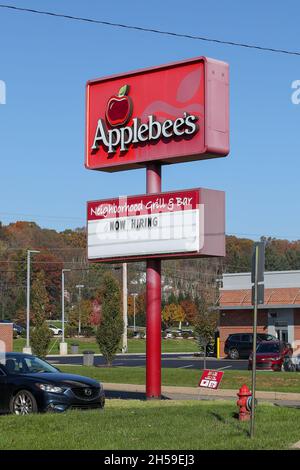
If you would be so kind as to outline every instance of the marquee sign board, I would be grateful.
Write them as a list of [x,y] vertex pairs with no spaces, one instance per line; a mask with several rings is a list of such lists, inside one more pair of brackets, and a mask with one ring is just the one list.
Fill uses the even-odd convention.
[[205,369],[203,372],[198,385],[199,387],[212,389],[216,390],[219,386],[223,377],[224,373],[223,371],[211,370]]
[[172,163],[226,156],[229,151],[229,129],[228,64],[204,57],[169,64],[89,81],[86,90],[86,140],[85,163],[87,169],[101,170],[110,172],[143,167],[149,162]]
[[117,262],[134,260],[141,260],[153,257],[165,258],[203,256],[225,256],[225,197],[223,192],[202,188],[180,191],[123,197],[112,199],[87,202],[88,261],[113,261]]

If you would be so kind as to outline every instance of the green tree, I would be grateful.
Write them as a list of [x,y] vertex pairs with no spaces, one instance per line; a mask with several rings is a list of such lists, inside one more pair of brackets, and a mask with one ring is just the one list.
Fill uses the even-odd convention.
[[106,273],[103,277],[103,282],[101,296],[102,309],[101,312],[101,322],[97,329],[96,338],[101,352],[106,360],[107,365],[111,365],[114,357],[118,349],[123,330],[123,322],[121,314],[121,301],[120,288],[118,283],[111,273]]
[[43,271],[42,271],[37,274],[35,281],[33,282],[31,291],[32,295],[32,307],[34,328],[31,335],[31,342],[33,351],[37,356],[44,357],[46,356],[50,343],[51,337],[51,332],[48,327],[46,323],[46,312],[49,305],[49,297],[47,292],[45,279],[45,275]]

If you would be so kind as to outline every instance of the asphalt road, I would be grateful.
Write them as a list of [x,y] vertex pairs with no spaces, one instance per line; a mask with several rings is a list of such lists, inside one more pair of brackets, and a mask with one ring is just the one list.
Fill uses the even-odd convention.
[[[162,356],[162,368],[203,369],[204,363],[203,358],[193,356],[191,353],[177,354],[172,354],[164,353]],[[209,368],[223,370],[247,370],[248,360],[234,360],[226,359],[206,358],[206,367]],[[146,364],[146,359],[145,354],[125,354],[123,355],[118,355],[113,362],[113,366],[134,367],[144,367]],[[82,365],[83,361],[82,355],[72,356],[48,356],[47,359],[51,363],[59,365]],[[96,355],[94,359],[94,363],[96,366],[105,364],[104,357]]]

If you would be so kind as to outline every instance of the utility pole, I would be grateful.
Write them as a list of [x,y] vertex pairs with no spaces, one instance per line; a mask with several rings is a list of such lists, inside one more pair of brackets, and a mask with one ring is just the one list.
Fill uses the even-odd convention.
[[80,307],[81,299],[81,289],[85,288],[84,287],[84,285],[76,285],[76,289],[77,287],[79,291],[78,298],[79,315],[78,322],[78,337],[81,333],[81,305]]
[[128,298],[127,277],[127,263],[123,263],[122,275],[123,301],[123,338],[122,351],[123,353],[127,353],[128,349],[127,334],[128,320]]
[[65,283],[65,273],[72,271],[69,269],[62,269],[62,288],[61,286],[62,294],[62,320],[62,341],[60,344],[60,355],[66,355],[68,351],[67,350],[67,344],[65,341],[65,307],[64,303]]
[[37,254],[41,252],[37,250],[27,250],[27,298],[26,319],[26,345],[23,349],[23,353],[31,354],[32,352],[30,345],[30,270],[31,254]]
[[134,326],[133,324],[134,328],[134,333],[136,330],[136,298],[138,295],[138,293],[135,293],[131,294],[133,298],[134,304]]
[[258,304],[264,304],[264,275],[265,253],[265,246],[264,242],[256,242],[254,246],[252,258],[252,273],[251,280],[253,284],[252,289],[252,302],[254,314],[253,321],[253,341],[252,364],[252,390],[251,413],[250,436],[252,438],[254,437],[255,415],[256,374],[256,359],[257,337],[257,320]]

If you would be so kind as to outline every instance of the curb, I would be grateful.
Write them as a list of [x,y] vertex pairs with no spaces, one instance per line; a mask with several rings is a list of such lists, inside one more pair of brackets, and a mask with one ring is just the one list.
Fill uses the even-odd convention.
[[[238,390],[229,389],[209,390],[192,387],[163,386],[162,386],[162,394],[191,395],[200,397],[202,396],[214,398],[233,398],[237,399],[237,394]],[[300,401],[300,393],[276,392],[256,391],[256,399],[278,401]],[[135,392],[145,393],[145,385],[131,384],[107,383],[103,383],[104,388],[108,390]]]

